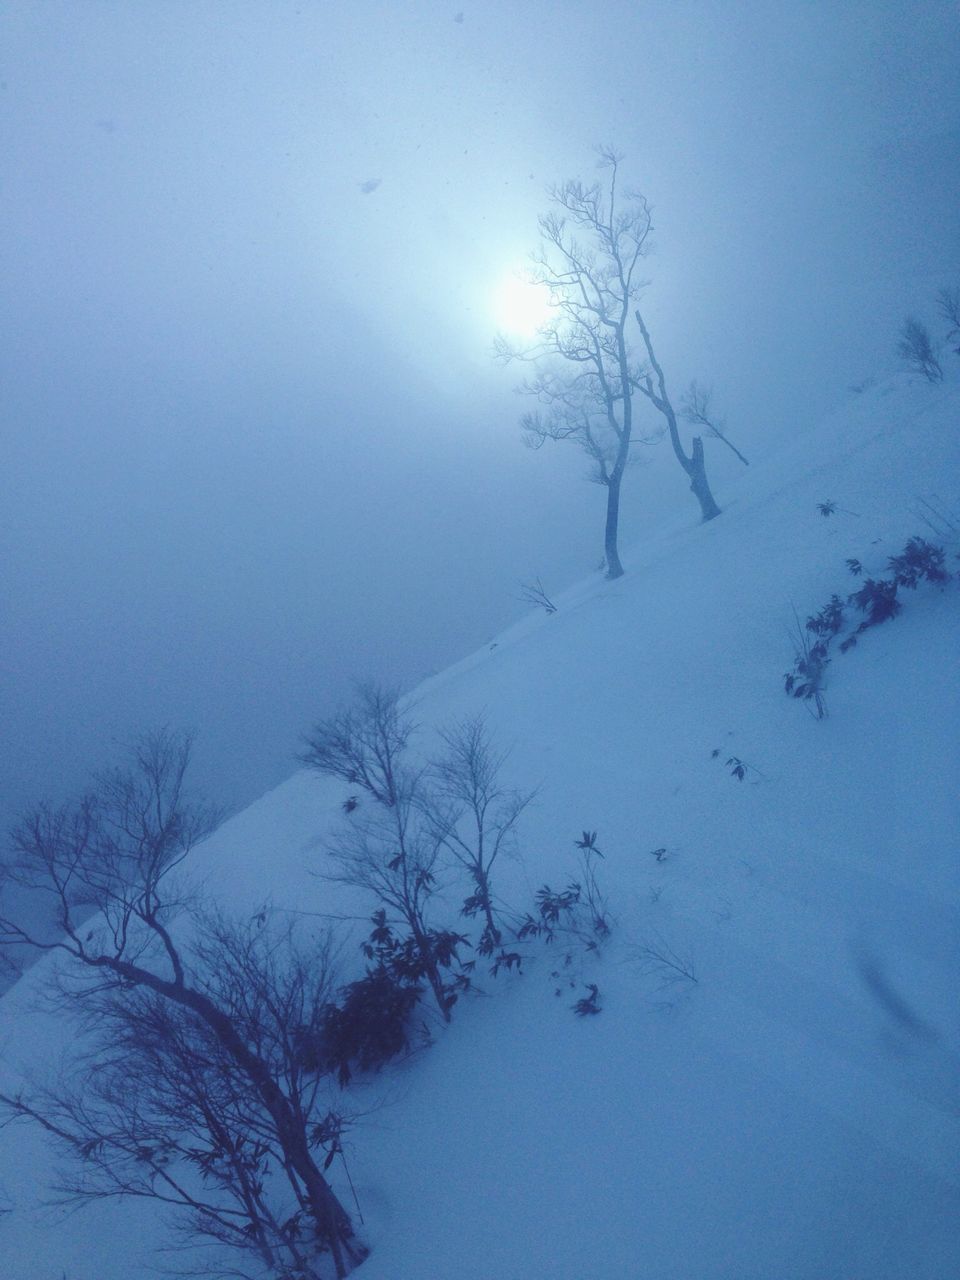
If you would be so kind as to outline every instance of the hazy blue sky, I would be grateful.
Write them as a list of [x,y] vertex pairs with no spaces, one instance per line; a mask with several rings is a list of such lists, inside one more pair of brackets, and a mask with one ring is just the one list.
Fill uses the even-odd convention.
[[[517,580],[539,573],[552,589],[590,572],[600,555],[601,493],[582,484],[583,460],[572,453],[530,454],[520,444],[512,374],[492,364],[496,287],[533,246],[548,183],[593,172],[593,145],[608,141],[626,153],[625,172],[656,209],[647,308],[668,374],[678,391],[694,376],[713,385],[736,441],[756,456],[844,397],[850,384],[890,367],[897,329],[907,311],[932,317],[935,290],[960,279],[960,10],[941,0],[702,0],[349,3],[175,0],[6,0],[0,7],[0,250],[3,274],[0,559],[0,817],[41,795],[59,799],[112,754],[110,740],[162,722],[196,728],[202,779],[226,803],[242,803],[289,773],[300,732],[366,674],[408,684],[471,650],[518,612]],[[678,470],[656,466],[631,477],[623,535],[628,565],[632,522],[676,499],[697,517]]]

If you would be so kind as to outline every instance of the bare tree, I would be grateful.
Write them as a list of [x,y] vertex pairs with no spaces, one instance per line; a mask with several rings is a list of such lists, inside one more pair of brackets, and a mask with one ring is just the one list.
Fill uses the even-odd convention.
[[681,400],[681,404],[684,418],[691,424],[704,427],[709,435],[722,441],[744,465],[749,465],[748,460],[730,440],[725,433],[725,422],[714,415],[711,408],[711,390],[701,387],[694,379]]
[[[371,685],[361,685],[355,705],[318,724],[307,739],[307,750],[300,758],[313,769],[361,787],[374,805],[353,808],[350,818],[326,845],[334,869],[323,872],[326,879],[362,888],[373,895],[386,913],[374,923],[379,934],[378,960],[386,964],[389,955],[394,976],[414,982],[426,981],[446,1022],[463,982],[444,976],[457,959],[457,947],[466,941],[462,936],[433,926],[428,919],[429,904],[437,886],[437,863],[445,842],[441,824],[425,815],[429,805],[425,768],[413,769],[405,754],[416,725],[400,712],[396,692]],[[398,939],[392,931],[397,925],[406,932]]]
[[491,877],[494,864],[515,837],[517,822],[536,794],[531,791],[523,793],[505,788],[499,778],[508,753],[496,750],[482,715],[461,720],[439,734],[446,750],[431,766],[432,793],[427,815],[439,834],[443,845],[468,873],[474,888],[464,905],[464,915],[482,915],[485,925],[478,949],[488,955],[501,941],[501,931],[495,919]]
[[[319,1274],[316,1241],[306,1227],[310,1215],[301,1183],[285,1160],[274,1122],[245,1073],[206,1022],[188,1009],[141,987],[127,993],[111,988],[88,994],[82,1005],[86,1035],[82,1052],[72,1051],[68,1075],[58,1083],[0,1097],[8,1117],[27,1117],[42,1124],[73,1159],[53,1191],[58,1202],[71,1205],[110,1197],[151,1199],[176,1210],[171,1223],[187,1245],[202,1237],[228,1246],[237,1255],[232,1274],[248,1275],[242,1260],[252,1254],[276,1276]],[[288,929],[277,931],[260,918],[240,927],[209,917],[194,959],[201,962],[208,990],[270,1067],[306,1131],[313,1137],[329,1132],[331,1111],[325,1104],[321,1075],[308,1069],[304,1050],[321,1026],[332,992],[329,940],[303,947]],[[220,1258],[212,1273],[223,1276],[230,1263]]]
[[327,881],[360,887],[374,896],[382,910],[374,919],[374,937],[379,946],[370,949],[367,955],[390,968],[392,978],[407,983],[427,982],[443,1019],[448,1022],[459,991],[467,984],[456,977],[449,979],[446,974],[458,960],[458,947],[467,943],[462,935],[434,926],[428,917],[431,899],[437,888],[437,863],[443,847],[442,834],[423,818],[417,791],[401,787],[392,806],[367,813],[360,812],[331,839],[326,848],[333,867],[322,874]]
[[918,319],[911,317],[904,322],[897,348],[898,355],[913,369],[922,374],[927,381],[934,383],[942,381],[943,371],[936,354],[928,328]]
[[690,454],[685,451],[680,434],[675,411],[668,393],[664,372],[657,359],[650,335],[639,308],[633,312],[648,356],[648,364],[634,380],[634,385],[665,419],[674,455],[690,481],[690,488],[698,500],[703,522],[717,517],[721,512],[712,494],[707,477],[702,437],[693,436]]
[[[277,1009],[290,1010],[295,1023],[310,1013],[325,988],[325,965],[308,982],[302,963],[283,973],[249,931],[234,929],[188,905],[176,874],[196,842],[211,831],[217,816],[206,806],[191,802],[184,789],[191,748],[189,738],[162,731],[138,742],[131,767],[100,775],[93,790],[77,803],[54,811],[40,806],[13,831],[14,859],[7,873],[16,883],[52,897],[62,936],[46,943],[0,907],[0,939],[12,945],[64,955],[63,992],[77,1007],[97,1010],[131,1051],[143,1036],[143,1051],[155,1054],[147,1078],[162,1082],[171,1063],[190,1061],[198,1074],[192,1116],[203,1115],[207,1144],[227,1135],[217,1158],[230,1164],[230,1147],[249,1123],[251,1134],[266,1135],[300,1206],[305,1256],[329,1252],[338,1279],[365,1257],[348,1215],[326,1179],[315,1154],[309,1128],[311,1090],[288,1051],[297,1027],[285,1024]],[[167,1103],[158,1085],[145,1103],[122,1099],[123,1054],[117,1051],[103,1077],[105,1094],[61,1095],[50,1116],[44,1114],[52,1099],[5,1098],[9,1111],[35,1119],[99,1165],[99,1174],[109,1176],[109,1160],[88,1144],[101,1120],[116,1119],[105,1135],[135,1160],[141,1147],[155,1161],[146,1182],[159,1187],[178,1181],[155,1146],[133,1140],[161,1133],[164,1114],[174,1120],[177,1102]],[[234,1214],[254,1214],[267,1234],[273,1230],[261,1197],[244,1202],[260,1175],[252,1173],[234,1184],[241,1203],[215,1216],[207,1198],[197,1200],[196,1213],[229,1236]],[[192,917],[191,942],[181,943],[172,923],[179,913]],[[175,1126],[165,1139],[170,1153],[184,1152]],[[129,1160],[118,1175],[134,1188],[147,1185],[129,1177]]]
[[[641,393],[664,419],[675,455],[691,481],[705,520],[720,514],[706,479],[702,440],[695,438],[690,456],[684,450],[663,373],[637,303],[646,282],[640,276],[641,262],[648,254],[652,220],[650,206],[642,194],[618,191],[620,155],[604,148],[600,162],[609,174],[606,185],[567,181],[549,192],[556,209],[540,218],[541,247],[533,256],[531,280],[547,289],[555,319],[541,327],[537,344],[522,349],[498,337],[495,354],[503,361],[522,360],[536,364],[537,373],[518,388],[542,406],[522,417],[526,443],[538,448],[547,440],[575,440],[594,462],[592,478],[607,489],[604,543],[608,578],[623,575],[618,546],[621,486],[634,443],[651,443],[659,434],[640,435],[634,416],[634,393]],[[635,358],[627,334],[632,321],[637,322],[646,355],[645,362]]]
[[431,762],[415,770],[405,753],[414,727],[398,710],[395,694],[364,685],[355,706],[316,726],[303,759],[316,769],[362,787],[374,804],[351,806],[350,816],[326,847],[333,869],[323,873],[329,879],[359,887],[374,895],[380,905],[366,954],[397,979],[427,983],[446,1021],[460,991],[468,985],[463,971],[453,972],[464,936],[435,926],[430,919],[431,905],[445,861],[464,869],[472,885],[461,914],[482,917],[484,924],[477,949],[487,956],[501,943],[491,879],[494,864],[514,839],[518,821],[535,793],[510,790],[499,780],[506,753],[496,750],[483,716],[468,717],[439,732],[442,748]]

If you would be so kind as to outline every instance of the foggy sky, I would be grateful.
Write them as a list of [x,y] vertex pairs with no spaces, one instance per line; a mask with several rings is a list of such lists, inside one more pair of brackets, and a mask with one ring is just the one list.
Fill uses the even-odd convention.
[[[520,612],[518,581],[539,574],[555,590],[594,570],[601,551],[602,492],[583,484],[584,460],[571,450],[530,454],[520,443],[514,373],[492,363],[494,286],[532,250],[548,183],[594,173],[594,145],[609,142],[625,154],[624,173],[653,203],[656,247],[645,304],[666,373],[678,393],[693,376],[711,385],[737,444],[757,458],[845,397],[851,384],[893,368],[896,331],[908,312],[933,320],[936,289],[960,281],[960,21],[956,4],[929,0],[547,3],[541,0],[364,3],[7,0],[0,9],[0,249],[3,270],[0,432],[0,819],[42,795],[59,801],[114,755],[111,741],[161,723],[196,729],[201,780],[219,801],[240,805],[289,774],[300,735],[362,676],[410,684],[477,647]],[[658,464],[630,475],[623,526],[624,556],[650,514],[689,500],[677,468]],[[732,463],[714,453],[719,490]]]

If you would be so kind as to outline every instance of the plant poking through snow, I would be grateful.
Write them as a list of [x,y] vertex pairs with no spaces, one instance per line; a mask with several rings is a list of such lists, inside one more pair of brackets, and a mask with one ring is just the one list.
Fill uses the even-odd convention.
[[365,1224],[354,1184],[347,1165],[343,1142],[343,1136],[349,1126],[349,1121],[341,1114],[332,1110],[314,1127],[311,1136],[314,1144],[323,1148],[327,1153],[323,1166],[324,1171],[328,1171],[336,1156],[340,1156],[341,1163],[350,1188],[360,1223]]
[[519,819],[536,794],[532,791],[522,793],[507,789],[498,781],[508,753],[497,750],[482,715],[461,720],[439,734],[445,750],[431,765],[428,774],[430,786],[424,809],[426,821],[432,827],[445,850],[464,868],[474,887],[462,906],[462,914],[469,918],[480,916],[485,923],[476,949],[481,956],[491,956],[502,940],[502,931],[496,916],[492,893],[492,870],[499,856],[513,847]]
[[639,963],[642,972],[657,979],[659,992],[687,983],[697,984],[698,980],[694,964],[690,958],[677,952],[659,934],[655,934],[632,949],[630,958]]
[[937,537],[949,541],[956,540],[960,533],[960,518],[948,510],[938,495],[933,494],[918,498],[915,513]]
[[588,995],[577,1000],[572,1007],[573,1011],[580,1017],[599,1014],[601,1009],[599,988],[595,983],[587,984]]
[[[902,607],[897,597],[898,582],[893,579],[879,579],[867,578],[858,590],[850,595],[849,601],[866,615],[856,630],[860,632],[896,617]],[[841,651],[846,651],[844,647],[845,641],[841,646]]]
[[[732,755],[725,760],[725,766],[730,769],[731,776],[740,781],[744,781],[748,773],[754,773],[759,778],[766,780],[766,776],[758,769],[735,755]],[[711,753],[711,759],[718,759],[721,754],[721,748],[714,748]],[[662,861],[662,855],[666,854],[666,849],[653,851],[658,861]]]
[[892,570],[897,584],[914,590],[922,579],[944,585],[951,577],[944,567],[945,554],[943,549],[932,545],[921,538],[915,537],[909,540],[901,554],[890,558],[888,568]]
[[596,846],[596,833],[584,831],[583,838],[575,843],[581,851],[579,860],[580,878],[558,891],[545,884],[536,893],[536,915],[527,914],[516,931],[518,939],[542,937],[550,944],[559,935],[576,938],[587,950],[595,950],[611,934],[612,924],[606,902],[598,883],[594,859],[604,857]]
[[521,594],[520,599],[527,603],[543,608],[546,613],[551,614],[557,612],[556,607],[547,594],[539,577],[533,583],[521,583]]
[[830,662],[828,651],[832,639],[842,628],[844,620],[844,606],[838,595],[833,595],[828,603],[819,613],[808,618],[802,628],[795,611],[795,641],[797,649],[793,671],[785,675],[785,688],[787,693],[813,704],[816,718],[821,719],[826,716],[826,706],[823,694],[825,671]]
[[[818,720],[827,714],[823,695],[825,671],[831,660],[829,654],[832,643],[847,626],[846,609],[851,604],[864,616],[857,626],[840,641],[839,648],[843,654],[855,645],[860,634],[897,616],[903,606],[897,594],[901,588],[915,590],[923,580],[943,586],[952,576],[945,570],[945,550],[919,537],[911,537],[901,553],[888,559],[887,566],[890,576],[880,578],[866,577],[859,588],[848,596],[846,602],[836,595],[818,613],[808,617],[803,627],[796,618],[796,652],[793,669],[784,675],[784,688],[788,695],[812,703]],[[849,572],[856,578],[863,574],[863,566],[859,559],[850,558],[845,561]]]
[[817,509],[823,518],[827,518],[835,514],[839,511],[843,514],[849,515],[855,518],[860,518],[858,514],[846,509],[838,507],[835,501],[831,500],[827,500],[817,504]]
[[744,781],[748,772],[754,773],[760,778],[765,777],[760,771],[737,756],[730,756],[725,763],[730,770],[731,776],[740,781]]
[[922,374],[925,379],[932,383],[940,383],[943,378],[943,371],[936,354],[929,330],[920,320],[910,317],[904,323],[897,346],[897,352],[900,357],[910,368]]

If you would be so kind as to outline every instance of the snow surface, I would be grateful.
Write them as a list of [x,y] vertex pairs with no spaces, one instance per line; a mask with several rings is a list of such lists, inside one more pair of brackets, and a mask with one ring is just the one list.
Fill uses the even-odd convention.
[[[829,668],[828,718],[819,722],[782,692],[794,619],[853,589],[843,561],[854,556],[878,574],[911,534],[932,536],[918,514],[923,497],[960,514],[960,388],[898,377],[878,385],[728,487],[721,519],[700,526],[692,499],[671,524],[626,552],[627,576],[612,584],[594,578],[557,598],[557,614],[535,613],[410,696],[425,746],[435,726],[481,710],[509,755],[509,783],[541,788],[523,823],[521,857],[499,868],[499,895],[524,910],[544,880],[558,888],[574,875],[574,838],[594,828],[605,857],[599,873],[618,925],[600,956],[556,948],[458,1005],[450,1028],[434,1027],[434,1044],[337,1099],[362,1113],[347,1153],[373,1254],[356,1275],[368,1280],[940,1280],[960,1276],[960,970],[957,584],[905,593],[902,617],[871,632]],[[5,1280],[135,1280],[162,1262],[163,1221],[149,1205],[108,1203],[67,1216],[41,1205],[55,1162],[41,1135],[20,1123],[0,1132],[0,1271]],[[340,821],[344,788],[302,771],[222,827],[194,856],[208,888],[228,909],[366,913],[370,905],[317,878],[325,835]],[[71,1045],[71,1024],[42,1005],[43,961],[0,1001],[3,1084],[54,1070]],[[644,949],[665,946],[694,966],[697,981],[667,983]],[[603,1013],[581,1020],[570,1011],[588,981],[600,986]],[[750,766],[741,783],[724,763],[733,755]],[[845,510],[824,519],[815,506],[829,499]]]

